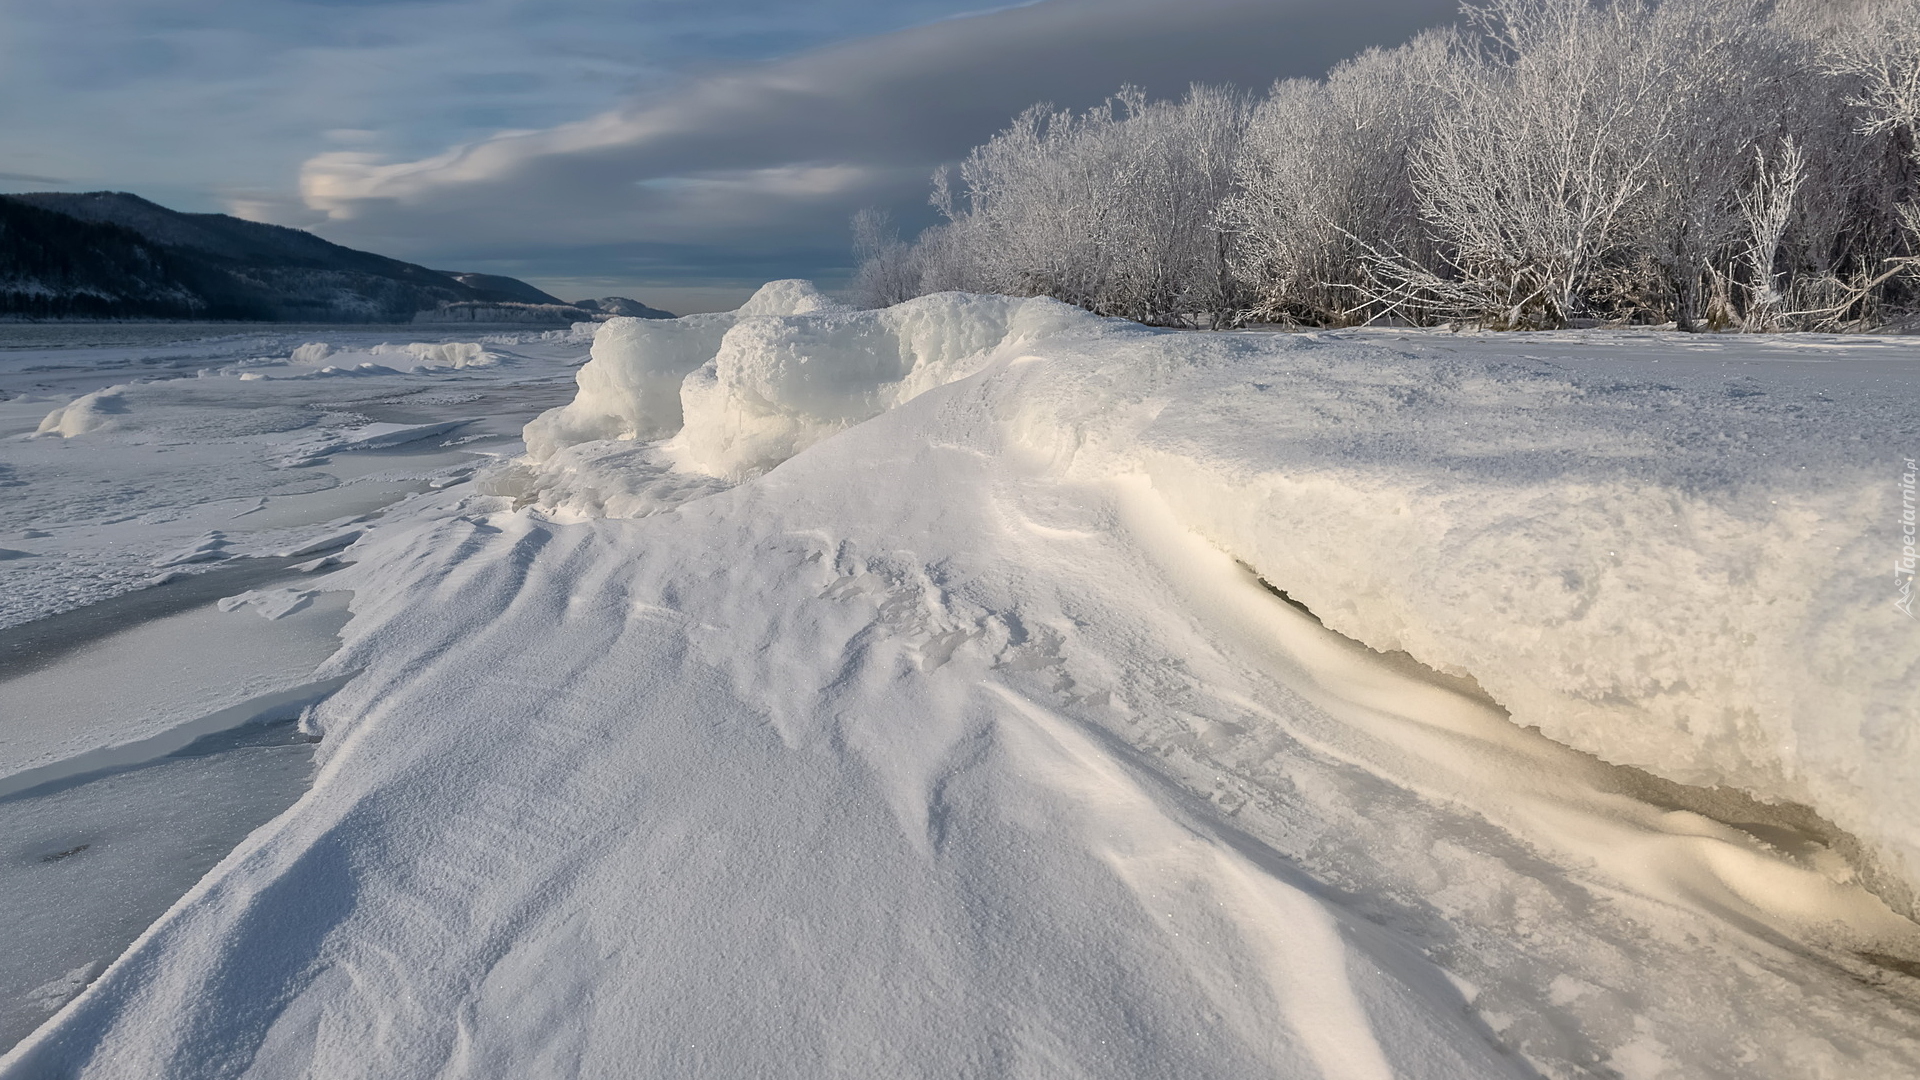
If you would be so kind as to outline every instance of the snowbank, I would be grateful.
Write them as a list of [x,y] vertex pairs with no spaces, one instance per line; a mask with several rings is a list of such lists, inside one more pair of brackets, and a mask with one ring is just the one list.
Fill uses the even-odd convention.
[[765,284],[743,307],[733,312],[694,315],[668,320],[617,317],[600,324],[593,340],[591,359],[576,374],[579,393],[571,404],[545,413],[527,426],[524,435],[529,454],[535,461],[545,461],[561,448],[598,440],[652,438],[673,433],[682,425],[681,384],[688,374],[712,359],[729,331],[742,320],[763,317],[793,316],[840,309],[807,281],[785,280]]
[[1026,379],[1011,418],[1026,445],[1078,474],[1145,473],[1176,515],[1343,633],[1381,651],[1402,650],[1443,672],[1471,676],[1522,724],[1579,749],[1686,784],[1729,787],[1814,807],[1871,848],[1885,894],[1910,911],[1920,875],[1920,744],[1910,730],[1920,707],[1920,633],[1893,605],[1888,524],[1898,519],[1899,460],[1879,448],[1913,444],[1911,406],[1862,393],[1757,386],[1718,375],[1695,386],[1623,378],[1554,365],[1443,358],[1315,337],[1222,340],[1141,336],[1128,347],[1090,356],[1065,340],[1048,353],[1065,359]]
[[[1475,674],[1529,723],[1611,755],[1802,794],[1888,852],[1913,820],[1893,791],[1911,753],[1903,743],[1866,749],[1850,705],[1799,713],[1820,679],[1905,709],[1882,675],[1912,644],[1850,599],[1885,581],[1885,549],[1862,532],[1887,498],[1850,502],[1920,430],[1910,369],[1866,364],[1860,338],[1820,362],[1820,340],[1658,339],[1794,361],[1757,374],[1665,363],[1612,370],[1592,357],[1644,355],[1653,339],[1161,333],[1038,303],[949,296],[882,313],[736,314],[707,359],[716,399],[672,439],[586,440],[512,470],[542,512],[448,489],[393,505],[370,531],[287,537],[289,554],[356,545],[333,585],[354,589],[353,616],[322,676],[344,684],[302,721],[321,740],[313,791],[241,845],[56,1016],[0,1061],[0,1077],[261,1075],[847,1075],[1501,1077],[1914,1076],[1920,1030],[1902,972],[1920,956],[1920,931],[1848,880],[1846,863],[1805,829],[1656,801],[1645,778],[1555,744],[1454,683],[1342,639],[1258,587],[1241,559],[1344,630]],[[340,406],[353,386],[203,379],[137,386],[137,417],[159,413],[159,391]],[[756,468],[828,431],[767,475],[735,484],[702,471],[690,447],[760,404],[800,436],[721,443],[719,466]],[[269,635],[317,615],[300,587],[230,597],[232,633]],[[1801,652],[1756,632],[1757,665],[1711,684],[1744,631],[1798,627]],[[1753,709],[1751,721],[1697,740],[1685,702]],[[8,441],[13,451],[93,461],[113,439]],[[1832,675],[1834,626],[1893,639]],[[190,530],[242,530],[274,510],[265,498]],[[1587,353],[1588,360],[1497,359],[1515,344]],[[1804,696],[1776,703],[1740,680],[1775,675]],[[203,493],[208,455],[165,454]],[[416,433],[386,426],[334,432],[361,444]],[[233,443],[249,463],[303,438]],[[1776,723],[1829,738],[1767,744]],[[548,377],[526,380],[524,401],[546,401]],[[1668,664],[1657,694],[1632,677]]]
[[743,319],[722,338],[715,356],[685,377],[679,392],[685,423],[672,450],[688,470],[720,477],[739,478],[767,470],[816,442],[936,387],[974,373],[1002,349],[1052,334],[1087,317],[1057,301],[948,293],[927,296],[881,311],[846,311],[807,316]]
[[118,423],[118,418],[128,411],[124,395],[127,385],[122,384],[107,387],[82,395],[66,405],[55,408],[40,422],[35,434],[55,434],[68,437],[109,429]]
[[375,356],[407,356],[415,362],[409,366],[417,368],[444,368],[457,369],[493,366],[499,362],[498,357],[475,342],[448,342],[442,343],[412,342],[404,346],[384,345],[377,346],[372,350]]
[[589,438],[679,435],[663,447],[685,471],[735,479],[765,470],[821,439],[929,389],[992,365],[997,417],[1018,445],[1066,474],[1094,480],[1144,474],[1179,517],[1349,637],[1476,680],[1523,724],[1582,750],[1689,785],[1725,786],[1813,807],[1867,844],[1883,892],[1910,911],[1920,874],[1920,633],[1894,606],[1889,529],[1899,516],[1900,446],[1920,446],[1909,406],[1826,386],[1769,385],[1717,372],[1688,384],[1571,365],[1478,358],[1470,344],[1431,349],[1353,335],[1176,335],[1109,323],[1047,301],[941,294],[884,310],[640,323],[603,330],[575,403],[528,428],[534,458]]

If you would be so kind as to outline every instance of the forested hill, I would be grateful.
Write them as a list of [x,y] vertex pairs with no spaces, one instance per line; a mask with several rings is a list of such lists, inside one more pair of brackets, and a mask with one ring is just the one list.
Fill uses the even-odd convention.
[[566,322],[593,318],[599,307],[571,305],[512,277],[444,272],[337,245],[303,231],[216,214],[182,214],[128,193],[100,192],[83,194],[45,193],[0,196],[0,317],[256,320],[314,322],[408,322],[420,314],[504,321]]

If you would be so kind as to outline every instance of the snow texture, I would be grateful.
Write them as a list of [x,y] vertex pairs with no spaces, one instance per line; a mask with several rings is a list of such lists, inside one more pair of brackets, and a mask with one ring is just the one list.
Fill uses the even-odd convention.
[[[939,293],[883,310],[735,319],[697,369],[690,347],[657,367],[627,330],[582,370],[574,409],[615,417],[654,408],[652,425],[592,428],[600,439],[669,434],[676,411],[660,405],[669,371],[688,370],[679,390],[684,427],[666,448],[686,470],[735,479],[762,471],[839,430],[989,363],[1046,360],[1003,421],[1027,450],[1076,477],[1146,476],[1185,522],[1351,638],[1475,680],[1522,724],[1597,756],[1691,785],[1722,786],[1813,807],[1868,845],[1868,871],[1908,911],[1920,878],[1920,742],[1910,730],[1920,703],[1920,636],[1893,605],[1901,479],[1920,432],[1910,398],[1887,400],[1863,387],[1765,389],[1749,376],[1684,386],[1537,362],[1475,359],[1467,349],[1408,351],[1340,335],[1171,336],[1098,319],[1054,302]],[[529,447],[560,429],[544,417],[529,429]],[[658,371],[644,387],[618,373]],[[680,334],[671,322],[648,322],[647,331]]]
[[[325,588],[352,590],[341,646],[306,684],[340,687],[301,720],[320,741],[313,790],[236,847],[98,977],[62,954],[22,989],[61,1011],[0,1060],[0,1077],[760,1075],[1409,1078],[1899,1076],[1920,1070],[1920,928],[1898,911],[1912,877],[1915,631],[1894,606],[1901,469],[1920,439],[1912,343],[1877,339],[1391,333],[1177,334],[1100,319],[1049,302],[947,295],[864,314],[817,303],[789,284],[767,310],[676,322],[652,337],[609,323],[570,405],[534,420],[527,459],[387,507],[377,526],[323,518],[266,549],[316,555],[353,543]],[[325,613],[305,586],[238,591],[202,616],[235,634],[291,633]],[[328,431],[499,415],[456,393],[411,418],[334,417]],[[522,418],[554,401],[552,384],[506,365],[471,375],[475,395],[525,377]],[[9,442],[9,452],[115,453],[122,432]],[[173,531],[145,559],[226,539],[252,517]],[[216,380],[223,394],[308,395],[320,382]],[[340,453],[341,463],[419,451],[420,441]],[[136,386],[152,424],[183,400]],[[678,432],[656,390],[679,368]],[[306,435],[236,440],[251,454]]]

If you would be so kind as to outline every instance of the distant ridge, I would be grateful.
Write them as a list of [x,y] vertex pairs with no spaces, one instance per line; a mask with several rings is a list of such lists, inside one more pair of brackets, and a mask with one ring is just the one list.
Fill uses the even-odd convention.
[[[424,314],[424,321],[501,321],[561,324],[609,317],[608,300],[569,304],[517,279],[496,275],[441,271],[338,245],[303,231],[216,214],[182,214],[127,192],[37,193],[0,196],[0,318],[57,319],[197,319],[314,322],[409,322]],[[618,300],[643,312],[657,312],[635,301]],[[497,310],[498,319],[475,317]],[[640,317],[672,317],[662,311]]]
[[669,319],[677,317],[669,312],[654,308],[632,299],[620,297],[606,297],[598,299],[588,299],[575,302],[574,306],[596,311],[603,316],[620,316],[647,319]]

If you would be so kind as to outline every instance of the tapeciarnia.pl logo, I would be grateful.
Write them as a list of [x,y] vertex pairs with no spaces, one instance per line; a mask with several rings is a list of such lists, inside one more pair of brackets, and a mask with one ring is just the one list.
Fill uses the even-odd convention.
[[1901,502],[1900,530],[1901,534],[1901,552],[1895,563],[1896,607],[1911,619],[1916,618],[1913,608],[1913,591],[1916,567],[1916,474],[1920,474],[1915,458],[1906,458],[1900,480]]

